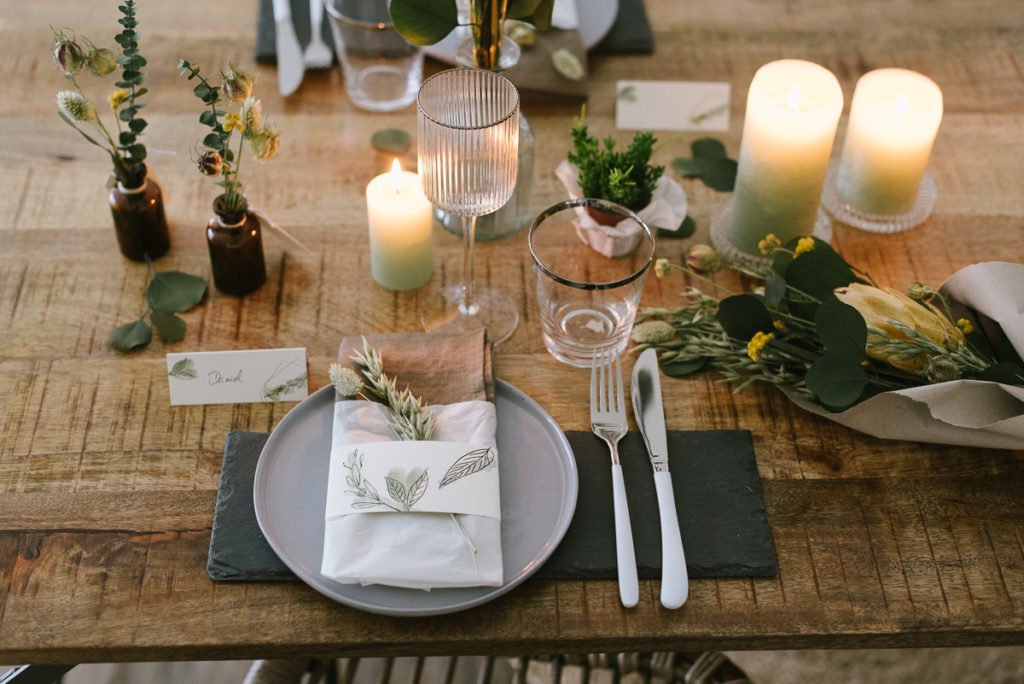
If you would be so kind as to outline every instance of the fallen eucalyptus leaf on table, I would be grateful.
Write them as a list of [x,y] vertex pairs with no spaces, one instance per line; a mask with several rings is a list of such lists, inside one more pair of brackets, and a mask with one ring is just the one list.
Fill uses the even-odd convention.
[[[156,272],[151,262],[147,262],[153,275],[146,291],[146,297],[150,322],[164,342],[177,342],[183,338],[187,327],[185,320],[175,314],[187,311],[203,300],[207,290],[207,283],[202,278],[176,271]],[[146,312],[139,319],[116,328],[109,337],[110,345],[118,351],[127,352],[144,348],[152,341],[153,331],[146,322]]]
[[671,164],[676,173],[683,177],[700,179],[706,186],[720,192],[728,192],[733,190],[735,183],[737,168],[737,161],[728,158],[724,145],[718,140],[711,138],[703,138],[692,142],[691,147],[692,157],[679,157],[673,160]]
[[400,155],[405,153],[410,149],[412,142],[411,135],[406,131],[399,129],[387,129],[376,131],[371,138],[371,144],[375,149]]
[[132,322],[118,327],[111,334],[109,339],[110,343],[116,350],[124,352],[132,351],[144,347],[149,344],[152,339],[152,331],[146,323],[144,317]]
[[147,290],[147,300],[150,306],[155,311],[172,312],[185,312],[200,302],[205,294],[207,285],[203,279],[177,271],[155,273]]

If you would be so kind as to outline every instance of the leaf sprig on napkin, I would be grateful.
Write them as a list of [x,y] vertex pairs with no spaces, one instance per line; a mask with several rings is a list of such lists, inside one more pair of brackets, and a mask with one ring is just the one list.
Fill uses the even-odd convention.
[[408,387],[399,391],[395,380],[384,373],[382,356],[363,338],[363,352],[356,351],[351,357],[366,380],[366,385],[353,370],[342,367],[336,363],[332,363],[329,370],[330,379],[339,395],[345,398],[351,398],[360,394],[365,390],[388,405],[392,409],[393,417],[389,423],[400,441],[423,441],[431,439],[436,428],[436,420],[426,409],[421,399],[414,396]]

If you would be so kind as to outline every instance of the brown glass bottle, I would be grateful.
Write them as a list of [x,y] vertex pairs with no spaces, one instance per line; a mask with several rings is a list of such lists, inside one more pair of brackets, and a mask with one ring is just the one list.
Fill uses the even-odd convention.
[[139,262],[149,259],[158,259],[170,249],[170,236],[165,216],[162,190],[154,178],[147,178],[144,170],[140,176],[141,181],[137,186],[129,188],[119,181],[111,190],[108,199],[110,205],[120,252],[126,257]]
[[256,215],[249,211],[247,202],[239,211],[224,212],[218,207],[222,196],[214,200],[214,216],[210,219],[207,230],[207,238],[214,282],[218,290],[227,294],[242,296],[257,290],[266,280],[266,270],[262,242],[262,225]]

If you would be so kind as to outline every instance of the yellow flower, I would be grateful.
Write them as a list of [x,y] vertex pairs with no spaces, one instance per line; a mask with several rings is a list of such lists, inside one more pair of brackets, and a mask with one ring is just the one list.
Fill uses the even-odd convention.
[[115,90],[112,94],[108,96],[108,102],[112,110],[116,110],[126,101],[130,94],[127,90]]
[[774,333],[766,333],[759,331],[753,337],[747,344],[747,355],[752,361],[757,362],[763,350],[774,337]]
[[782,320],[777,320],[773,320],[773,326],[775,330],[781,334],[785,334],[788,330]]
[[769,255],[782,245],[777,236],[773,233],[768,233],[763,239],[758,242],[758,248],[762,255]]
[[794,259],[803,254],[814,250],[815,244],[813,238],[809,237],[804,237],[799,239],[794,252]]
[[838,289],[833,292],[840,301],[855,308],[864,319],[868,327],[880,330],[881,334],[869,331],[867,356],[907,372],[917,373],[927,364],[928,354],[924,352],[910,358],[895,356],[871,346],[875,343],[883,342],[885,337],[906,341],[911,340],[908,336],[893,325],[892,321],[898,322],[929,338],[938,345],[952,350],[964,343],[963,332],[931,304],[916,302],[906,295],[891,288],[882,289],[857,283]]
[[237,130],[241,133],[244,133],[245,128],[244,123],[240,114],[226,113],[224,117],[224,121],[223,128],[225,132],[229,132],[232,130]]
[[658,258],[655,263],[655,274],[658,279],[662,278],[671,273],[672,267],[671,263],[666,258]]
[[964,318],[961,318],[956,321],[957,326],[962,332],[964,334],[970,334],[974,332],[974,327],[969,320]]

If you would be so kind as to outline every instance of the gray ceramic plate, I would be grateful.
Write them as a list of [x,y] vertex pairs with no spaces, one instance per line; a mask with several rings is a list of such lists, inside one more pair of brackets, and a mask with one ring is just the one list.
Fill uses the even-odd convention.
[[[618,0],[577,0],[579,25],[578,30],[584,49],[589,50],[602,40],[610,30],[618,15]],[[424,47],[425,54],[445,63],[456,64],[456,54],[459,47],[469,35],[469,28],[459,27],[451,32],[446,38],[433,45]]]
[[254,503],[257,520],[268,542],[283,561],[303,582],[340,603],[370,612],[398,616],[427,616],[459,611],[483,604],[513,589],[534,573],[557,547],[570,523],[576,504],[578,485],[575,461],[566,437],[553,418],[529,397],[510,384],[498,380],[496,395],[502,512],[502,544],[505,582],[501,587],[476,587],[425,591],[390,587],[341,584],[320,576],[325,506],[333,416],[334,390],[329,385],[314,393],[288,413],[273,431],[262,452],[255,474]]

